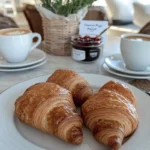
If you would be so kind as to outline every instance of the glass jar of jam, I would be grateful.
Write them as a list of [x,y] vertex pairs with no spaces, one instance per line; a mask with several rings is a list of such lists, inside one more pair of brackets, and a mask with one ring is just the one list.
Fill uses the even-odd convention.
[[72,46],[72,58],[77,61],[87,62],[91,62],[96,60],[101,56],[103,49],[103,45],[102,38],[95,35],[89,35],[83,36],[75,35],[77,36],[72,36],[71,42]]

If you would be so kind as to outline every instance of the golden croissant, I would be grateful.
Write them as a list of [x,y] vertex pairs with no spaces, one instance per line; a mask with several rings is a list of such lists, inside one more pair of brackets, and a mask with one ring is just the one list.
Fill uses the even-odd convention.
[[82,114],[84,121],[85,125],[93,132],[93,134],[97,141],[109,146],[114,150],[119,150],[122,144],[124,138],[130,135],[135,131],[138,126],[138,117],[135,106],[136,102],[136,101],[133,94],[132,93],[128,88],[121,84],[116,82],[111,81],[102,87],[99,92],[89,98],[82,106]]
[[82,119],[76,111],[76,108],[73,102],[72,96],[69,91],[53,83],[47,83],[49,82],[45,83],[39,83],[34,85],[27,89],[23,95],[16,100],[15,106],[15,110],[16,114],[20,121],[50,134],[58,137],[66,141],[67,142],[74,144],[79,144],[81,143],[83,138],[82,127],[82,123],[83,123]]
[[93,94],[93,90],[92,87],[90,87],[88,83],[85,79],[75,72],[70,70],[66,70],[58,69],[60,70],[56,70],[52,75],[53,76],[50,76],[47,82],[50,82],[55,83],[65,88],[71,92],[73,96],[73,100],[74,100],[76,106],[81,106],[89,97],[90,96]]

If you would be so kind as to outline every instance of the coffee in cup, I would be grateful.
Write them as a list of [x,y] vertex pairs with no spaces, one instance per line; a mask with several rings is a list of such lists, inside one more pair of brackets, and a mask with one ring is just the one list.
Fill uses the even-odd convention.
[[141,34],[123,34],[121,37],[121,52],[122,56],[127,68],[131,70],[138,71],[144,71],[150,64],[150,37],[149,35]]
[[[27,29],[16,28],[12,28],[10,29],[6,29],[0,30],[0,51],[2,55],[8,62],[13,63],[18,63],[26,60],[30,52],[38,46],[41,42],[41,38],[40,34],[36,33],[32,33],[31,31]],[[38,38],[37,42],[33,44],[33,38],[34,38],[36,37]]]
[[13,35],[21,35],[26,34],[31,32],[31,31],[26,29],[22,29],[18,28],[19,29],[14,29],[4,30],[0,30],[0,35],[10,36]]

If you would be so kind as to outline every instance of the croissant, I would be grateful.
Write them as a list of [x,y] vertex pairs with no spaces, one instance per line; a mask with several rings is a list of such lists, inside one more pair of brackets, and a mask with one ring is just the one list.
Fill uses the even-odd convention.
[[18,118],[18,119],[24,123],[39,129],[50,134],[58,137],[66,141],[67,142],[74,144],[79,144],[81,143],[83,138],[82,127],[83,122],[82,119],[79,114],[77,114],[75,105],[74,105],[73,101],[72,96],[69,91],[53,83],[47,83],[42,83],[36,84],[27,89],[23,95],[16,100],[15,105],[15,111]]
[[57,84],[65,88],[71,92],[72,93],[74,102],[76,106],[81,106],[89,97],[90,96],[93,94],[93,90],[92,87],[90,87],[88,83],[85,79],[75,72],[70,70],[64,70],[58,69],[60,70],[57,70],[52,74],[47,81],[48,82],[52,82]]
[[82,114],[84,122],[87,128],[89,128],[93,133],[93,135],[97,141],[109,146],[114,150],[119,150],[122,144],[124,138],[130,135],[135,131],[138,126],[138,117],[135,106],[133,105],[136,103],[134,97],[132,93],[128,88],[121,84],[116,82],[111,81],[102,87],[99,92],[89,98],[82,106]]
[[111,81],[107,83],[102,87],[101,87],[99,91],[105,90],[109,90],[119,94],[123,96],[129,100],[135,107],[136,105],[136,99],[132,92],[131,92],[129,88],[127,88],[124,84],[118,83],[114,81]]

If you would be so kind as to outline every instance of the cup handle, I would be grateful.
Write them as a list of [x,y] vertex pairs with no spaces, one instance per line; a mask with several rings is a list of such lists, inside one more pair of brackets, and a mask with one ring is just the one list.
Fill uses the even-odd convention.
[[33,45],[30,51],[31,51],[37,47],[41,42],[42,40],[41,35],[37,33],[33,33],[32,35],[32,39],[36,37],[38,38],[38,41],[34,44]]

